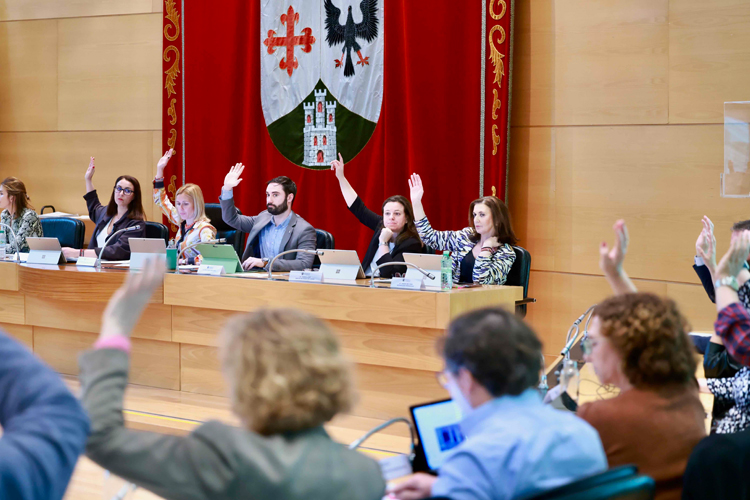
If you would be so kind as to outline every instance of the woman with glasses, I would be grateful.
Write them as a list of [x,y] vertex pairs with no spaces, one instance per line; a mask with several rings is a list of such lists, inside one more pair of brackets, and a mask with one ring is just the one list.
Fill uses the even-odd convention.
[[[104,260],[130,260],[129,238],[144,238],[146,233],[145,224],[145,218],[139,181],[133,177],[126,175],[119,176],[113,188],[109,202],[107,206],[102,206],[92,181],[95,171],[95,158],[91,157],[89,166],[85,174],[86,192],[85,199],[87,203],[90,219],[96,224],[95,229],[87,250],[64,247],[63,252],[66,258],[76,258],[80,256],[91,257],[99,257]],[[117,234],[117,231],[135,226],[139,228]]]

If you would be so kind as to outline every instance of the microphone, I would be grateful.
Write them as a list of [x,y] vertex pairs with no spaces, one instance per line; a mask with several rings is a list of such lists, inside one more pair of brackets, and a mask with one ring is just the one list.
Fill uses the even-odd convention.
[[95,268],[101,268],[101,257],[103,254],[104,250],[107,246],[110,241],[112,241],[113,237],[121,233],[131,231],[140,230],[142,225],[138,224],[138,225],[127,227],[119,230],[111,234],[105,241],[105,243],[101,249],[95,263]]
[[177,259],[175,266],[175,274],[180,273],[179,269],[179,265],[180,259],[186,251],[197,246],[201,244],[222,244],[226,242],[226,238],[221,238],[219,239],[214,239],[206,241],[200,241],[187,246],[178,254]]
[[317,250],[301,249],[291,249],[277,254],[271,259],[268,265],[268,279],[273,280],[272,274],[272,270],[273,264],[277,258],[283,255],[293,253],[303,253],[315,255],[322,255],[323,252]]
[[[7,227],[10,231],[13,237],[14,242],[16,250],[16,262],[20,264],[20,246],[18,241],[16,235],[11,226],[0,222],[0,226]],[[5,244],[5,242],[1,242],[0,244]]]
[[[571,326],[568,332],[566,339],[566,343],[564,347],[560,353],[564,358],[569,359],[570,355],[569,353],[570,349],[574,346],[576,341],[579,334],[579,326],[586,316],[590,314],[596,306],[596,304],[589,307],[582,315],[577,318]],[[587,320],[586,327],[588,324]],[[589,319],[590,322],[590,316]]]
[[412,263],[402,262],[388,262],[376,266],[372,273],[371,278],[370,287],[375,287],[374,281],[376,272],[382,267],[399,265],[397,266],[404,266],[416,269],[417,270],[429,279],[431,280],[435,278],[433,274],[428,272],[416,265]]

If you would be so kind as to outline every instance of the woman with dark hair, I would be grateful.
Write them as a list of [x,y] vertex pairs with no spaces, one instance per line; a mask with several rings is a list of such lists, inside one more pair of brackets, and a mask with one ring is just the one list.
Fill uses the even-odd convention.
[[[382,205],[383,216],[380,216],[367,208],[345,177],[343,157],[339,153],[339,160],[334,160],[331,164],[331,170],[334,170],[339,182],[342,194],[349,209],[361,223],[375,231],[362,264],[364,270],[367,276],[371,276],[375,268],[379,265],[390,262],[404,262],[403,253],[423,253],[423,246],[416,228],[411,203],[402,195],[391,196],[384,201]],[[387,266],[379,269],[380,277],[389,278],[406,272],[406,266]]]
[[[94,157],[91,157],[89,166],[85,174],[85,179],[87,192],[84,198],[87,203],[90,219],[97,224],[87,250],[66,247],[62,249],[66,258],[75,258],[80,256],[93,257],[99,257],[104,260],[130,260],[129,237],[145,238],[145,218],[140,185],[137,179],[126,174],[118,177],[113,188],[108,206],[104,207],[100,202],[92,181],[95,171]],[[118,230],[139,225],[139,228],[117,234],[113,236]]]
[[17,244],[20,252],[28,252],[29,248],[26,241],[26,237],[39,237],[43,236],[42,226],[36,213],[30,204],[24,183],[15,177],[8,177],[0,183],[0,222],[13,228],[13,232],[2,226],[5,233],[5,241],[0,241],[0,245],[5,245],[7,253],[15,253]]
[[420,176],[413,173],[409,180],[410,192],[416,223],[416,227],[423,242],[431,247],[441,251],[448,251],[452,253],[453,283],[476,283],[496,285],[504,284],[516,257],[512,246],[518,242],[512,229],[508,208],[501,200],[494,196],[486,196],[473,201],[469,209],[469,226],[459,231],[435,231],[426,217],[422,203],[424,190]]

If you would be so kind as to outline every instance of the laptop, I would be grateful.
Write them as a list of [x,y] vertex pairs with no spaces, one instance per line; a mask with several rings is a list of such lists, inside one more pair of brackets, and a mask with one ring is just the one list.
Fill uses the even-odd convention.
[[441,288],[441,269],[442,255],[432,254],[420,254],[404,253],[403,256],[405,262],[415,265],[433,275],[433,279],[429,279],[416,269],[408,268],[405,277],[411,279],[417,279],[424,278],[424,286],[431,288]]
[[[201,264],[208,265],[220,265],[224,267],[225,274],[232,274],[242,272],[242,266],[236,251],[232,245],[228,244],[212,244],[205,243],[195,246],[196,250],[200,253],[202,257]],[[265,273],[266,271],[261,269]]]
[[58,238],[44,237],[27,237],[26,241],[29,247],[29,251],[27,263],[32,264],[41,264],[56,265],[74,261],[74,259],[67,260],[63,254],[61,246]]
[[130,269],[142,269],[147,259],[155,257],[166,260],[166,244],[163,238],[128,238],[131,252],[130,261]]
[[447,399],[416,405],[410,407],[411,416],[418,436],[419,446],[415,446],[414,472],[434,472],[438,470],[451,451],[465,439],[460,429],[461,412],[453,400]]
[[319,250],[318,256],[321,263],[320,270],[323,274],[324,281],[339,280],[353,280],[365,278],[357,252],[353,250],[337,250],[327,249],[325,250]]

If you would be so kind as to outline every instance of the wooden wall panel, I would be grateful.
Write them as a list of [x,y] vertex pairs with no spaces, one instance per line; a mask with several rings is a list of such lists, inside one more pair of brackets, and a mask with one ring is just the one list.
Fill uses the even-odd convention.
[[187,392],[218,396],[228,396],[228,390],[223,378],[221,371],[217,347],[200,346],[187,344],[180,344],[181,374],[181,390]]
[[228,319],[240,313],[230,311],[226,311],[175,306],[171,306],[172,310],[172,334],[174,342],[214,347],[219,346],[219,333]]
[[57,33],[57,21],[9,22],[0,23],[0,131],[57,130],[57,78],[58,74]]
[[59,98],[58,126],[62,130],[161,130],[162,28],[162,17],[159,13],[140,15],[68,19],[59,20]]
[[0,329],[4,331],[24,344],[31,350],[33,350],[33,330],[31,326],[2,323],[0,325]]
[[[179,345],[174,343],[137,339],[132,339],[130,383],[175,390],[179,390],[180,368]],[[42,327],[34,327],[34,343],[35,353],[59,372],[68,375],[78,375],[78,355],[91,348],[99,334],[46,328]]]
[[12,292],[0,291],[0,322],[16,324],[25,324],[24,296],[17,292]]
[[119,175],[128,174],[139,179],[144,195],[144,206],[148,214],[152,214],[155,206],[150,200],[150,183],[153,178],[154,158],[154,131],[135,132],[75,132],[41,133],[0,133],[0,177],[11,175],[19,176],[25,183],[33,205],[39,209],[42,205],[53,204],[57,210],[79,214],[88,214],[84,199],[85,189],[84,174],[91,156],[95,156],[97,168],[94,183],[102,202],[107,203],[116,179]]
[[158,12],[155,8],[161,6],[162,0],[26,0],[1,0],[0,5],[0,21],[5,21],[78,17],[101,16]]
[[655,124],[668,122],[668,0],[607,0],[595,2],[585,0],[517,2],[513,100],[513,125]]
[[0,290],[11,291],[18,291],[18,266],[14,263],[5,262],[0,264]]
[[708,2],[700,0],[672,0],[670,4],[669,20],[670,24],[669,119],[671,123],[723,123],[724,117],[723,102],[728,101],[750,101],[750,93],[745,84],[750,71],[750,3],[742,0],[712,0]]

